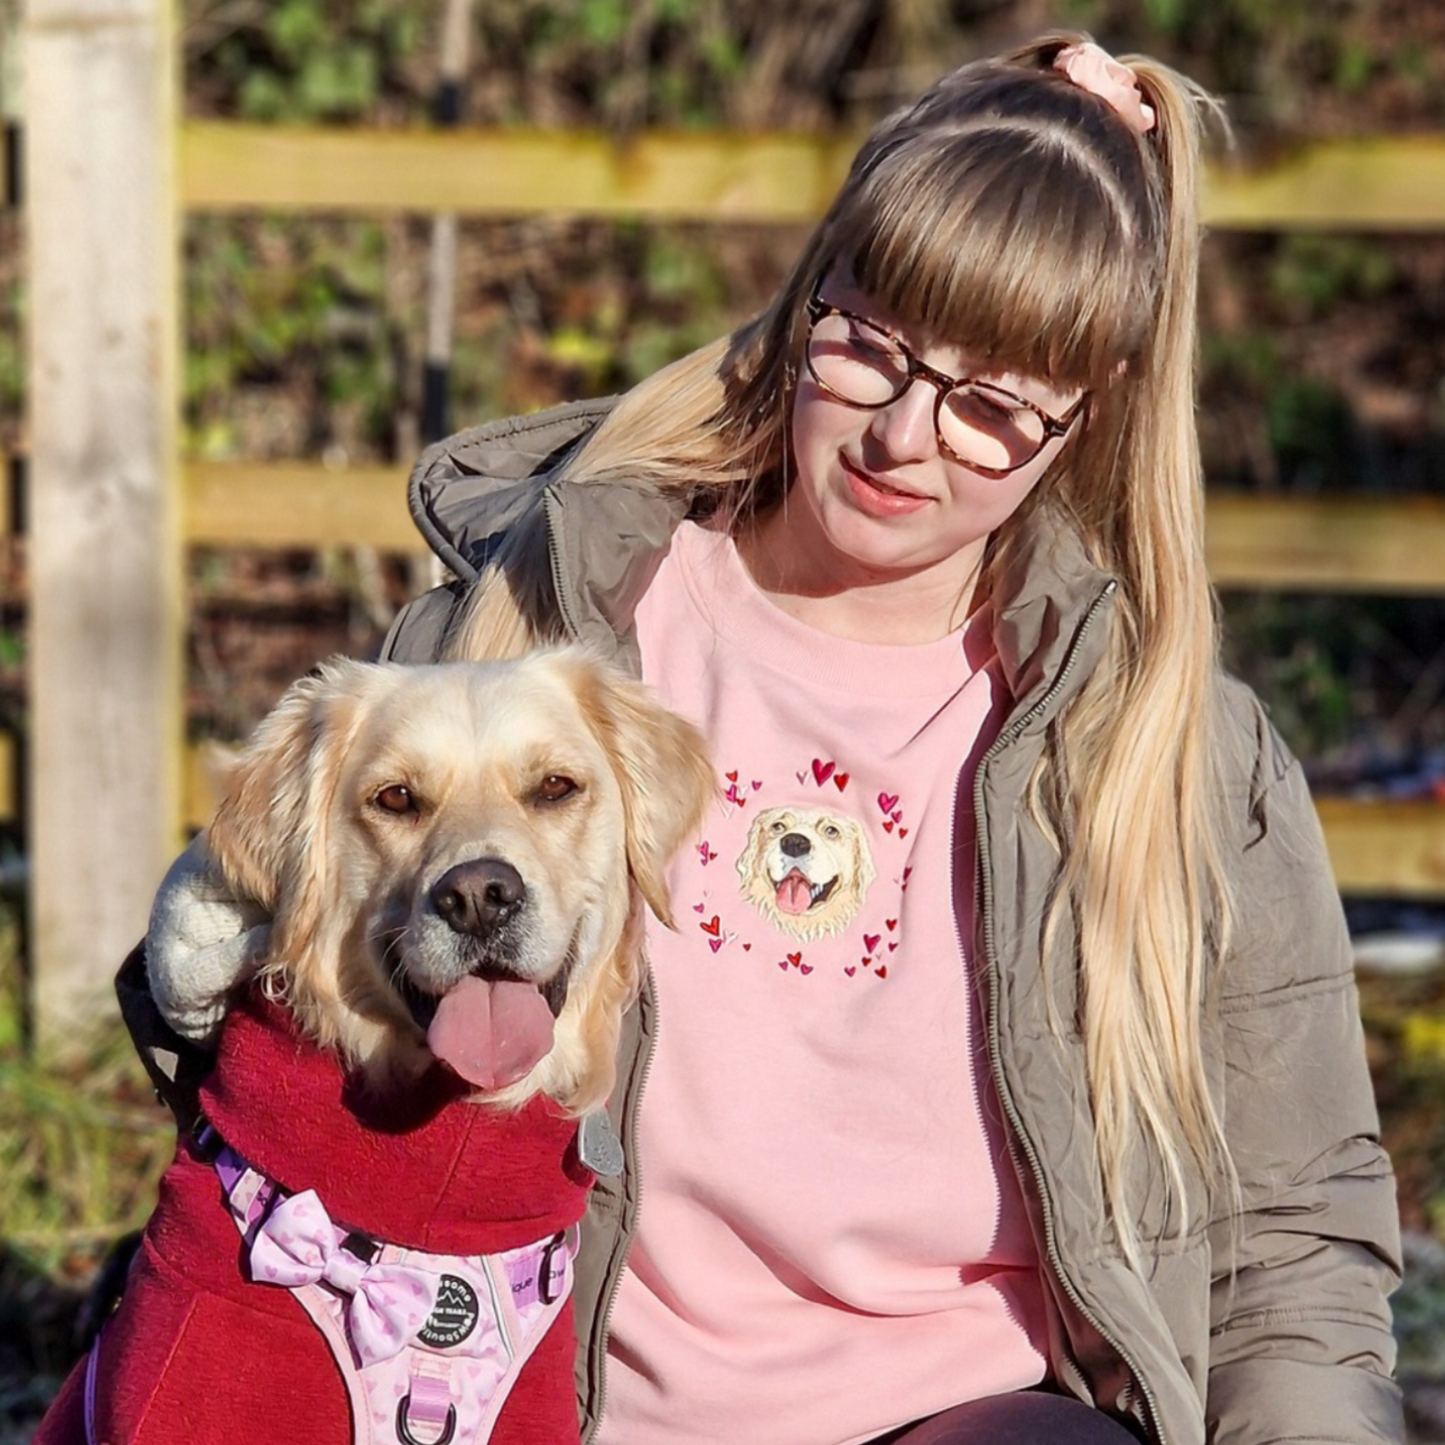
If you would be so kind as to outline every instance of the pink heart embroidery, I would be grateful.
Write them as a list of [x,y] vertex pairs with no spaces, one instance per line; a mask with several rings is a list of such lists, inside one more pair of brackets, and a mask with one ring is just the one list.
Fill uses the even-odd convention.
[[813,758],[811,766],[815,782],[820,786],[832,776],[836,768],[836,764],[833,760],[825,763],[820,759]]
[[762,785],[762,780],[751,780],[751,787],[753,791],[757,791],[761,789]]
[[890,952],[895,951],[899,946],[896,941],[891,941],[888,946]]
[[814,971],[814,965],[800,965],[800,974],[807,975]]
[[902,814],[901,810],[892,812],[890,816],[893,822],[897,823],[901,821]]
[[890,814],[897,807],[900,795],[880,793],[877,798],[877,802],[880,809],[884,814]]
[[795,777],[800,785],[805,783],[807,775],[805,772],[795,772]]
[[789,965],[786,959],[778,961],[778,967],[786,972]]
[[865,950],[871,954],[876,948],[881,939],[881,934],[864,934]]
[[851,977],[855,975],[857,970],[855,966],[845,966],[844,971],[847,976]]
[[716,954],[724,944],[725,939],[708,939],[710,950]]
[[700,903],[693,906],[693,912],[702,913],[705,909],[705,903]]

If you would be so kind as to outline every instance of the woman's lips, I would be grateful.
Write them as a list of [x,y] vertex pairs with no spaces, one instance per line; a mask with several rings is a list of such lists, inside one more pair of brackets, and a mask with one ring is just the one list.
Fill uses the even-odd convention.
[[915,512],[928,505],[932,499],[926,496],[909,492],[884,482],[859,468],[846,457],[842,457],[842,465],[854,503],[864,512],[879,517],[894,517]]

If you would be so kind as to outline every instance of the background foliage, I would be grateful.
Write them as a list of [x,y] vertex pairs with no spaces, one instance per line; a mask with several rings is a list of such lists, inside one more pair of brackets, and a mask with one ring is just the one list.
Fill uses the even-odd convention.
[[[1087,27],[1115,50],[1157,53],[1225,97],[1243,156],[1276,155],[1315,137],[1445,128],[1445,8],[1397,0],[671,0],[491,0],[476,9],[465,110],[478,124],[600,127],[623,136],[645,126],[859,130],[950,66],[1058,25]],[[1202,434],[1212,484],[1268,492],[1445,492],[1445,236],[1225,235],[1209,238],[1204,261]],[[421,218],[192,217],[186,221],[184,422],[188,449],[202,457],[408,463],[417,450],[427,226]],[[536,218],[463,224],[452,410],[457,426],[622,387],[741,321],[765,301],[802,239],[797,230]],[[21,1438],[69,1354],[76,1299],[108,1243],[143,1216],[170,1140],[128,1052],[112,1039],[77,1073],[60,1079],[24,1059],[13,922],[0,910],[0,1444]],[[1318,785],[1418,791],[1445,777],[1445,600],[1233,594],[1224,600],[1231,664],[1259,689]],[[182,0],[186,109],[194,117],[399,127],[426,123],[434,84],[438,3],[419,0]],[[192,558],[188,709],[194,731],[239,737],[295,675],[332,650],[365,653],[396,604],[423,583],[410,567],[371,555],[202,551]],[[1428,978],[1363,980],[1371,1058],[1417,1250],[1399,1315],[1405,1367],[1420,1378],[1445,1378],[1445,1253],[1430,1240],[1445,1238],[1445,986]],[[18,216],[0,212],[0,453],[23,442],[23,230]],[[0,724],[24,728],[24,547],[0,542]]]

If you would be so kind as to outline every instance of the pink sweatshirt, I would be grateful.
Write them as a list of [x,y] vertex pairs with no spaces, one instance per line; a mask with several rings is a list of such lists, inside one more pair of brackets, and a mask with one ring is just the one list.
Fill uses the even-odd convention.
[[640,1223],[612,1313],[602,1445],[841,1445],[860,1442],[964,1400],[1033,1385],[1044,1376],[1044,1314],[1036,1259],[987,1069],[969,945],[973,887],[971,783],[975,762],[996,734],[1006,701],[983,616],[943,642],[911,647],[869,645],[824,635],[783,613],[754,586],[727,538],[687,523],[644,599],[637,620],[645,680],[712,740],[721,797],[670,876],[679,932],[652,925],[647,941],[658,995],[658,1040],[639,1115]]

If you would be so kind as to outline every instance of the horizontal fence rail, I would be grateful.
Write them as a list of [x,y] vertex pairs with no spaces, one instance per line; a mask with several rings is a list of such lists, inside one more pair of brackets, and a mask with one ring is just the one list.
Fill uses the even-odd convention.
[[[1265,496],[1216,491],[1209,494],[1206,515],[1207,556],[1212,577],[1220,588],[1267,588],[1298,591],[1445,594],[1445,497]],[[335,467],[312,463],[191,460],[181,466],[181,531],[186,542],[218,546],[322,547],[356,545],[403,553],[424,553],[427,549],[407,511],[404,467],[383,465]],[[0,536],[13,529],[13,518],[0,500]]]
[[1353,496],[1268,496],[1210,492],[1206,506],[1206,551],[1211,577],[1219,588],[1264,588],[1299,591],[1428,594],[1445,593],[1445,498],[1432,496],[1365,497]]
[[[495,215],[578,213],[734,222],[803,223],[820,216],[845,176],[859,138],[784,134],[641,134],[623,143],[599,133],[504,129],[369,131],[190,121],[179,129],[180,193],[183,207],[195,211],[259,209],[380,213],[402,211]],[[1445,138],[1424,136],[1341,140],[1317,144],[1262,166],[1210,170],[1205,191],[1205,219],[1214,226],[1241,229],[1390,230],[1445,229]]]
[[[1344,894],[1428,898],[1445,896],[1445,806],[1426,800],[1398,801],[1363,798],[1326,797],[1315,800],[1337,885]],[[224,764],[225,750],[211,743],[188,746],[184,759],[183,816],[187,829],[198,829],[207,823],[216,802],[216,781]],[[0,824],[15,820],[15,739],[0,733]]]

